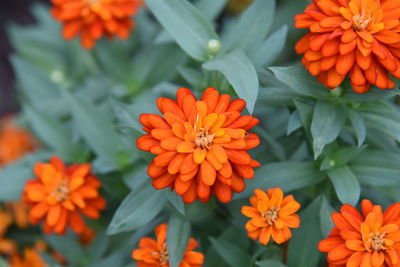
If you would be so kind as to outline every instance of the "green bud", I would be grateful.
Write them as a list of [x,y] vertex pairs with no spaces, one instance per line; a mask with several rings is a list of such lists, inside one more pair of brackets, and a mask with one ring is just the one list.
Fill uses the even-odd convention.
[[218,54],[221,49],[221,45],[220,41],[215,39],[210,39],[212,40],[209,40],[207,48],[209,53],[213,55],[214,55]]

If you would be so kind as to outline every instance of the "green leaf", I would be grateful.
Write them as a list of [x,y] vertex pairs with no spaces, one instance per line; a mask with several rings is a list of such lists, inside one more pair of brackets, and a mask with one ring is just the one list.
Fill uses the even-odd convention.
[[331,206],[328,201],[324,196],[322,199],[321,207],[319,215],[320,215],[321,225],[321,231],[324,237],[328,236],[334,226],[334,224],[331,218],[332,213],[336,211],[331,207]]
[[357,177],[361,184],[370,185],[383,186],[387,186],[400,185],[400,163],[400,154],[388,151],[372,150],[369,149],[364,151],[364,152],[361,156],[356,158],[349,164],[354,173]]
[[268,66],[277,60],[277,59],[284,49],[288,31],[287,25],[284,25],[270,35],[258,48],[253,50],[250,57],[257,68]]
[[189,55],[198,60],[203,61],[207,60],[209,55],[207,49],[208,43],[210,39],[218,39],[218,37],[209,21],[205,18],[201,12],[197,9],[187,0],[170,0],[166,1],[152,0],[145,0],[147,5],[163,26],[175,40],[182,49]]
[[207,70],[219,71],[224,74],[224,75],[232,86],[239,97],[243,99],[247,102],[247,108],[251,114],[252,113],[257,99],[259,87],[259,83],[256,71],[254,66],[244,52],[240,50],[234,50],[229,53],[221,57],[205,63],[203,64],[203,68]]
[[334,186],[337,195],[340,201],[344,204],[349,204],[355,206],[359,200],[360,194],[360,186],[356,176],[351,169],[347,166],[340,166],[342,167],[335,168],[327,171],[327,174]]
[[131,231],[139,228],[145,225],[155,218],[165,205],[166,201],[166,195],[164,191],[154,189],[148,182],[135,190],[131,191],[118,208],[114,215],[110,224],[107,230],[107,234],[111,235],[123,232]]
[[167,196],[169,201],[175,208],[180,214],[185,215],[185,207],[184,202],[183,202],[181,197],[174,192],[167,192]]
[[255,0],[242,14],[236,24],[228,29],[222,39],[223,47],[224,51],[227,51],[233,48],[239,48],[246,52],[252,52],[259,43],[266,38],[273,21],[275,6],[275,0]]
[[273,260],[262,260],[264,261],[260,261],[256,262],[256,265],[259,267],[285,267],[286,265],[280,262]]
[[227,0],[216,0],[212,1],[206,0],[199,0],[195,2],[195,6],[200,10],[209,21],[214,21],[218,16],[224,8],[226,5]]
[[400,91],[400,90],[396,88],[387,90],[389,89],[384,90],[377,88],[374,88],[374,87],[369,90],[367,94],[363,94],[357,93],[352,90],[346,90],[342,97],[344,97],[348,99],[353,101],[374,102],[381,100],[389,99],[397,95],[399,95]]
[[364,146],[358,147],[349,147],[341,148],[325,158],[321,165],[320,171],[321,170],[325,170],[330,169],[336,167],[343,166],[357,157],[365,150],[367,146],[365,144]]
[[263,190],[270,188],[279,187],[287,192],[317,184],[323,180],[325,176],[324,173],[318,171],[314,163],[298,162],[280,162],[278,163],[269,163],[266,165],[256,169],[256,174],[254,179],[247,181],[245,190],[240,194],[236,196],[236,199],[241,198],[246,198],[250,197],[255,189],[259,188]]
[[288,123],[287,131],[287,135],[289,135],[298,129],[302,126],[300,116],[298,110],[297,110],[293,112],[290,117]]
[[172,215],[169,220],[168,224],[167,243],[169,254],[169,262],[171,267],[177,267],[181,262],[189,240],[190,236],[190,223],[181,217]]
[[17,80],[23,93],[29,100],[32,105],[40,109],[46,101],[54,100],[59,98],[59,89],[57,85],[50,81],[48,77],[41,71],[36,67],[30,63],[26,61],[21,59],[17,56],[11,57],[11,61],[16,72]]
[[23,158],[15,162],[0,169],[0,201],[13,201],[20,200],[22,191],[25,185],[26,181],[34,177],[33,172],[33,167],[35,163],[48,159],[50,155],[44,151],[39,151],[32,154],[29,154]]
[[327,101],[319,100],[316,105],[313,116],[311,127],[311,132],[313,139],[314,154],[315,160],[321,154],[324,147],[328,144],[334,141],[338,136],[346,119],[346,113],[343,106]]
[[321,198],[317,197],[300,215],[301,221],[301,227],[293,230],[293,237],[289,243],[288,255],[287,259],[288,259],[287,265],[291,267],[314,267],[318,266],[319,259],[321,255],[318,249],[318,243],[322,238],[320,230],[320,224],[319,215],[321,203]]
[[358,146],[360,146],[364,143],[366,136],[366,128],[363,117],[356,111],[349,109],[349,117],[355,133],[357,138]]
[[251,263],[251,259],[249,255],[243,250],[235,245],[234,243],[225,241],[226,240],[211,238],[210,236],[210,240],[212,244],[212,245],[216,250],[219,255],[232,267],[249,267]]
[[71,265],[76,266],[80,266],[83,260],[87,259],[85,255],[85,252],[82,246],[78,243],[75,234],[69,233],[64,236],[52,235],[43,235],[53,250],[60,252],[67,260]]
[[302,65],[296,65],[288,67],[271,67],[269,68],[275,75],[278,79],[288,85],[297,92],[303,95],[323,99],[332,98],[332,96],[327,88],[320,83],[315,80],[306,70]]
[[120,157],[124,147],[117,133],[113,129],[112,122],[108,120],[109,116],[100,110],[91,103],[79,97],[74,96],[65,91],[64,95],[66,100],[69,105],[71,114],[80,133],[91,148],[100,157],[117,166],[120,164]]
[[55,151],[57,155],[68,161],[78,162],[84,160],[88,153],[84,149],[81,145],[75,144],[73,143],[72,138],[69,133],[69,129],[63,124],[59,121],[49,116],[49,115],[39,111],[28,105],[23,106],[24,114],[28,117],[28,121],[39,138],[46,144]]
[[1,256],[0,258],[0,267],[9,267],[9,266],[6,262]]
[[115,252],[109,256],[98,261],[94,262],[87,267],[102,267],[119,266],[123,266],[123,265],[125,262],[125,255],[121,252]]

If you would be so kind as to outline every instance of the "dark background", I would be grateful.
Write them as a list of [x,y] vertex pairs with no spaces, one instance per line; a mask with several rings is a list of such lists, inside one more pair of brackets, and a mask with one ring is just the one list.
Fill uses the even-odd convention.
[[36,1],[47,2],[46,0],[0,0],[0,117],[6,114],[15,112],[18,108],[15,100],[14,79],[14,74],[7,56],[12,52],[12,48],[7,37],[6,26],[9,23],[17,23],[23,25],[34,23],[34,20],[29,11],[31,5]]

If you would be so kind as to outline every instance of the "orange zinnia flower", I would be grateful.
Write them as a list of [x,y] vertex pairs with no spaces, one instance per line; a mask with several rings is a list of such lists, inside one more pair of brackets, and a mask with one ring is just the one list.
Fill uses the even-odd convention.
[[12,255],[10,262],[10,266],[13,267],[50,267],[43,260],[38,252],[35,248],[25,248],[23,256],[21,256],[17,254]]
[[328,237],[319,243],[319,251],[328,253],[327,262],[332,266],[339,266],[356,267],[360,266],[367,267],[382,267],[399,266],[400,262],[400,203],[392,204],[383,214],[381,205],[374,205],[368,200],[363,200],[361,205],[362,211],[362,215],[353,207],[347,204],[343,205],[340,213],[336,212],[332,214],[332,219],[335,225]]
[[259,189],[254,190],[255,195],[250,198],[250,202],[252,206],[243,206],[241,212],[252,220],[247,222],[245,227],[248,232],[248,236],[254,240],[258,239],[261,244],[265,245],[269,243],[271,236],[276,243],[281,244],[285,242],[291,238],[292,234],[289,228],[298,228],[300,225],[300,218],[295,212],[300,208],[300,204],[294,200],[293,196],[291,195],[284,197],[283,192],[280,188],[276,188],[272,189],[269,189],[265,192]]
[[[168,224],[161,224],[155,228],[156,240],[146,237],[142,238],[139,243],[139,248],[132,252],[132,258],[136,260],[137,267],[169,267],[168,248],[166,244],[167,230]],[[204,260],[204,254],[192,250],[199,246],[194,238],[190,238],[185,252],[179,267],[199,267],[203,264]]]
[[141,114],[140,120],[147,134],[137,139],[137,147],[142,150],[150,152],[157,155],[148,167],[148,174],[153,180],[152,185],[158,189],[169,187],[183,197],[184,202],[191,203],[197,199],[207,202],[213,192],[221,202],[229,202],[232,197],[232,191],[239,192],[243,191],[245,187],[244,179],[251,179],[254,175],[254,167],[260,166],[246,151],[255,147],[260,143],[257,135],[247,132],[260,121],[252,116],[241,116],[240,112],[245,108],[245,101],[238,99],[230,101],[230,96],[226,94],[219,95],[218,91],[214,88],[208,88],[204,93],[201,100],[197,100],[191,91],[185,88],[180,88],[177,92],[177,101],[162,97],[158,99],[157,104],[163,116],[152,114]]
[[100,181],[91,173],[91,168],[90,164],[74,164],[66,167],[58,157],[52,157],[49,163],[37,163],[34,168],[34,173],[37,178],[28,181],[24,189],[23,198],[30,206],[29,215],[29,219],[32,224],[37,224],[43,220],[45,233],[50,234],[54,232],[61,235],[65,233],[68,224],[73,231],[79,234],[83,232],[86,226],[81,214],[93,219],[99,218],[99,211],[105,209],[105,200],[99,195],[98,191],[101,185]]
[[349,73],[353,90],[359,93],[367,92],[373,84],[382,89],[392,88],[396,85],[388,75],[389,73],[395,77],[400,79],[400,8],[398,0],[313,0],[314,4],[310,4],[302,14],[295,16],[295,27],[310,29],[310,33],[306,34],[296,45],[297,53],[304,54],[303,63],[312,75],[318,75],[319,81],[331,88],[338,87]]
[[37,144],[35,140],[31,134],[27,131],[15,125],[10,117],[6,117],[0,120],[0,168],[15,161],[19,159],[36,148]]
[[65,39],[69,40],[80,34],[81,36],[81,43],[84,48],[89,49],[93,48],[96,41],[104,35],[111,39],[115,35],[123,39],[127,39],[135,23],[131,20],[131,16],[135,15],[138,9],[142,4],[142,0],[52,0],[53,5],[52,14],[58,21],[64,23],[63,30],[63,35]]

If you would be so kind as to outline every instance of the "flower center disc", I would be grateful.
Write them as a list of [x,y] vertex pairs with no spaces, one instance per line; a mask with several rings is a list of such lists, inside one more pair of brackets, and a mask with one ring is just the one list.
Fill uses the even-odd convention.
[[166,243],[164,243],[163,246],[162,250],[159,252],[153,252],[152,254],[157,257],[158,255],[159,257],[160,266],[168,265],[169,260],[168,249]]
[[385,234],[381,234],[378,232],[376,233],[370,233],[370,238],[371,246],[373,251],[380,251],[386,249],[385,245],[385,241],[384,240]]
[[52,194],[56,199],[59,202],[61,202],[67,199],[70,191],[67,184],[67,181],[64,180],[61,182],[53,188]]
[[196,145],[202,149],[209,149],[214,139],[214,135],[209,133],[206,129],[202,128],[201,128],[199,132],[196,134],[195,143]]
[[278,217],[278,213],[280,209],[281,208],[275,208],[273,207],[266,212],[267,213],[262,213],[261,216],[266,219],[267,219],[267,223],[270,225],[273,225],[275,221],[276,221]]
[[361,14],[354,15],[353,18],[353,28],[357,31],[365,30],[368,26],[370,23],[372,19],[370,14],[369,13],[368,11],[368,15],[365,9],[363,9]]

